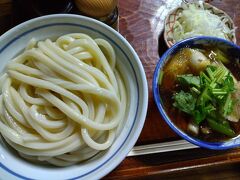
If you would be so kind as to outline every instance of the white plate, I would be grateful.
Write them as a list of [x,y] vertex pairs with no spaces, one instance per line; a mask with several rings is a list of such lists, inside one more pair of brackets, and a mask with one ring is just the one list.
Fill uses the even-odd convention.
[[1,141],[0,148],[0,179],[57,179],[77,179],[81,178],[90,179],[98,179],[104,176],[114,169],[127,155],[134,145],[142,129],[146,115],[148,100],[148,92],[146,76],[140,60],[134,50],[126,40],[116,31],[102,23],[92,19],[76,15],[51,15],[31,20],[15,27],[0,37],[0,72],[4,71],[5,65],[14,57],[23,50],[29,40],[34,37],[38,40],[49,38],[55,38],[64,34],[78,32],[86,33],[93,37],[103,38],[109,41],[113,46],[116,52],[117,58],[117,65],[120,70],[125,82],[127,89],[129,101],[128,106],[128,113],[121,132],[117,137],[110,149],[83,163],[68,167],[60,168],[58,167],[42,166],[25,161]]

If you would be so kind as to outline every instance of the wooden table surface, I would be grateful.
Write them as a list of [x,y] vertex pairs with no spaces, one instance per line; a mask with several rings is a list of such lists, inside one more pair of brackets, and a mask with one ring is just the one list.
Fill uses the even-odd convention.
[[[145,124],[141,134],[136,145],[141,145],[164,142],[180,139],[166,124],[162,119],[154,103],[151,85],[154,68],[160,56],[167,48],[163,40],[162,32],[164,19],[169,11],[181,3],[181,0],[119,0],[120,26],[120,32],[131,44],[139,55],[144,67],[148,81],[149,89],[149,99],[148,112]],[[156,179],[160,178],[169,179],[191,179],[195,178],[208,179],[238,179],[240,172],[240,149],[236,149],[225,151],[214,151],[203,149],[193,149],[191,150],[186,150],[140,156],[128,157],[113,171],[105,177],[106,179],[135,178]],[[213,0],[209,2],[227,12],[232,17],[235,24],[240,27],[240,6],[239,0]],[[11,0],[0,0],[0,33],[4,32],[11,27],[12,11]],[[240,43],[240,28],[237,28],[237,39]]]

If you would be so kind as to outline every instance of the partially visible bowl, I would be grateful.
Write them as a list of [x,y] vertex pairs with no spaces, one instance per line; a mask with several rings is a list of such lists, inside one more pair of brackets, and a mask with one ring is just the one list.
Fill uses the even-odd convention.
[[183,131],[175,124],[173,122],[167,114],[164,108],[164,107],[161,96],[162,96],[159,91],[159,86],[158,82],[160,74],[160,73],[163,69],[164,66],[172,56],[176,53],[181,49],[186,47],[193,48],[200,48],[203,46],[210,45],[216,47],[218,47],[224,50],[230,54],[234,58],[230,60],[239,59],[240,59],[240,47],[233,43],[229,41],[227,41],[223,39],[212,37],[207,37],[204,36],[200,37],[196,37],[184,40],[175,44],[164,53],[160,59],[155,69],[152,85],[153,89],[153,93],[155,102],[159,111],[165,122],[169,125],[171,129],[184,139],[200,147],[217,150],[221,150],[228,149],[240,146],[240,136],[233,138],[223,142],[209,142],[201,140],[192,136],[191,136]]
[[[183,10],[183,7],[181,6],[172,10],[167,16],[165,20],[164,27],[164,38],[165,42],[169,48],[170,47],[172,46],[177,42],[176,39],[174,37],[173,33],[174,29],[174,25],[175,25],[179,15]],[[230,16],[226,14],[227,13],[219,9],[212,5],[203,2],[203,6],[205,10],[209,10],[211,13],[216,15],[220,17],[226,17],[227,20],[225,24],[227,25],[230,30],[232,30],[231,34],[227,37],[230,42],[236,43],[235,26],[233,21]]]
[[31,163],[21,158],[18,154],[5,144],[0,135],[0,178],[11,179],[59,179],[76,179],[80,178],[89,179],[99,179],[107,174],[115,168],[127,155],[134,145],[138,138],[144,123],[147,110],[148,100],[148,92],[146,76],[141,62],[136,53],[129,43],[116,31],[110,27],[100,22],[90,18],[76,15],[68,15],[61,14],[55,15],[45,16],[28,21],[11,29],[0,37],[0,71],[2,72],[7,63],[24,49],[28,41],[33,37],[37,40],[42,40],[48,38],[56,38],[64,34],[81,32],[89,35],[94,38],[102,38],[110,42],[115,50],[117,59],[117,66],[124,80],[127,90],[128,104],[127,108],[128,112],[124,121],[120,132],[112,145],[109,149],[86,161],[72,166],[62,168],[44,165],[40,165],[36,163]]

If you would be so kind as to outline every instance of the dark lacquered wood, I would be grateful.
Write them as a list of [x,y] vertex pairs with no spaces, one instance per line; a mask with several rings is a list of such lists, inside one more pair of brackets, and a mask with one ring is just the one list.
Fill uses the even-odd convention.
[[[126,158],[116,170],[111,173],[106,177],[107,179],[126,178],[139,178],[148,177],[175,178],[177,179],[181,177],[185,179],[189,177],[189,179],[194,177],[212,179],[227,177],[239,176],[240,172],[239,170],[240,152],[238,151],[234,151],[218,152],[200,149],[195,149],[193,150],[172,152],[135,157],[130,157]],[[228,175],[229,171],[231,171],[231,176]],[[218,171],[219,168],[222,171]]]
[[[179,138],[166,124],[162,119],[154,103],[151,86],[153,73],[156,64],[160,56],[167,48],[163,40],[162,32],[165,17],[167,13],[181,2],[181,0],[119,0],[119,8],[120,20],[119,22],[120,32],[132,45],[138,54],[143,64],[147,77],[149,88],[149,102],[147,118],[144,127],[137,144],[146,144],[170,141]],[[108,179],[129,178],[139,178],[156,179],[160,178],[180,179],[189,179],[198,178],[207,179],[224,178],[237,179],[240,174],[240,150],[236,149],[227,151],[214,151],[202,149],[189,150],[172,152],[126,158],[117,168],[106,177]],[[227,12],[233,18],[235,25],[240,26],[240,5],[239,0],[212,0],[210,3]],[[0,0],[0,33],[2,33],[12,26],[11,22],[12,16],[12,9],[11,0]],[[237,39],[240,43],[240,27],[237,30]]]
[[1,34],[10,28],[12,24],[10,23],[12,23],[12,19],[11,15],[12,11],[12,7],[11,0],[0,0],[0,24],[1,22],[0,27],[0,34]]
[[127,0],[125,1],[119,1],[120,23],[120,31],[132,45],[137,52],[144,66],[148,82],[149,92],[149,101],[148,112],[144,127],[140,137],[137,144],[145,144],[164,141],[176,138],[176,135],[171,131],[167,125],[162,119],[154,103],[152,92],[152,82],[153,74],[155,66],[159,59],[159,54],[162,54],[167,48],[163,40],[162,33],[164,23],[164,19],[169,11],[176,6],[181,3],[181,0],[164,0],[166,1],[156,0],[147,1],[141,0],[137,0],[133,1]]

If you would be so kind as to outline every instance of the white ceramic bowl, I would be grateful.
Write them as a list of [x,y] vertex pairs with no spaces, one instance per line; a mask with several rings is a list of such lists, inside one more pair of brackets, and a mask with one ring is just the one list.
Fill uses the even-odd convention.
[[134,145],[142,129],[146,115],[148,100],[148,92],[146,76],[142,65],[136,53],[129,43],[116,31],[104,24],[96,20],[76,15],[65,15],[54,15],[46,16],[34,19],[17,26],[4,34],[0,38],[0,72],[4,71],[5,65],[14,57],[21,52],[31,38],[36,38],[37,40],[49,38],[54,38],[64,34],[80,32],[85,33],[93,37],[104,38],[112,44],[115,50],[117,57],[117,65],[124,79],[128,94],[128,113],[121,132],[117,137],[114,143],[108,150],[101,153],[86,162],[68,167],[60,168],[58,167],[42,166],[28,162],[21,158],[1,140],[0,145],[0,179],[57,179],[98,179],[104,176],[114,169],[127,155]]

